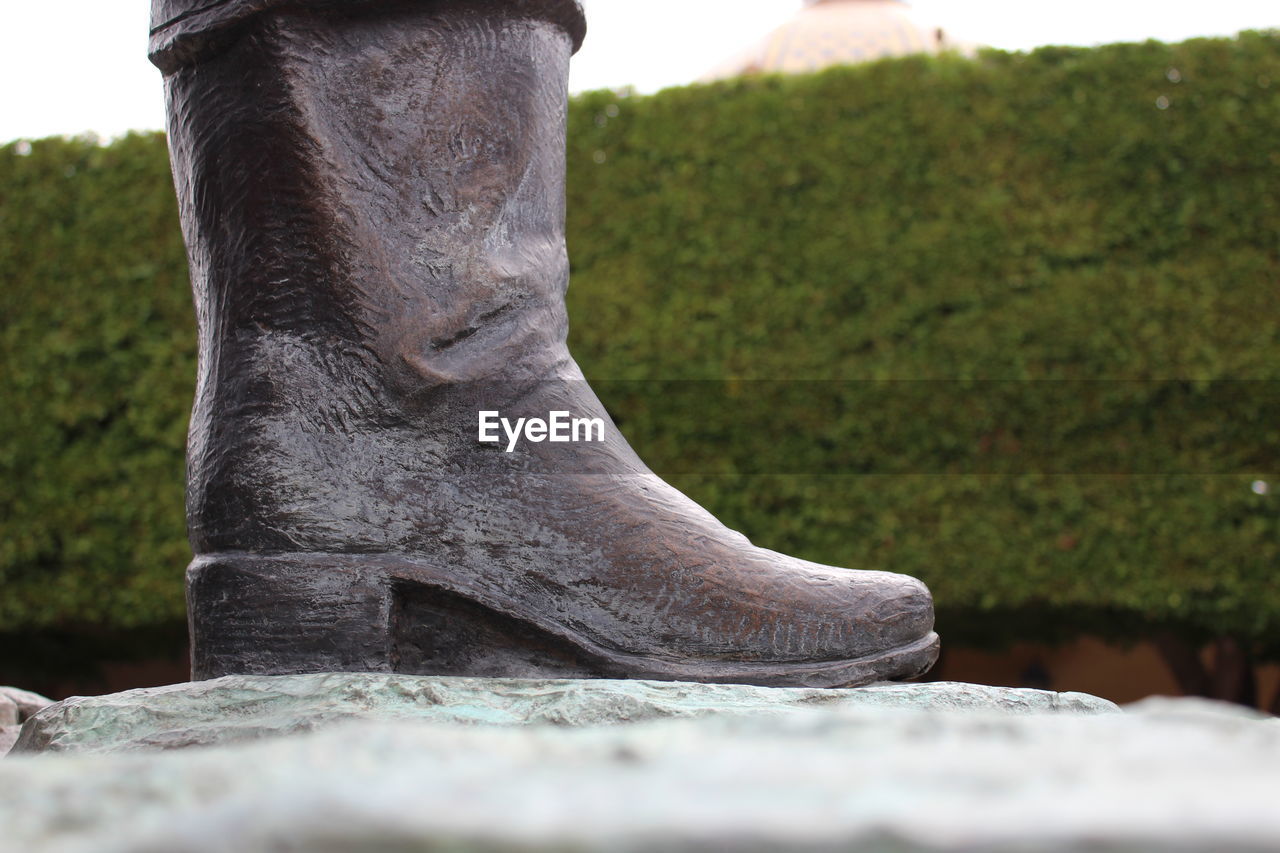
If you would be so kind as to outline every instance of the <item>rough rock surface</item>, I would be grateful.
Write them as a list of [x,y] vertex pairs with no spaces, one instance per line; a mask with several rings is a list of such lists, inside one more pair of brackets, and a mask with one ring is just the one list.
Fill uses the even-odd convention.
[[[123,753],[14,754],[0,762],[0,849],[56,851],[401,850],[501,851],[641,850],[1078,851],[1280,850],[1280,723],[1231,707],[1193,700],[1150,701],[1123,713],[1047,713],[1062,704],[1047,700],[1031,713],[945,707],[967,689],[927,685],[869,689],[865,703],[839,696],[815,703],[798,692],[715,687],[635,685],[615,695],[640,696],[637,705],[617,704],[565,720],[566,690],[590,696],[609,685],[509,683],[495,693],[491,716],[466,716],[481,687],[451,680],[424,706],[452,711],[423,720],[347,721],[319,731],[207,748]],[[241,706],[224,712],[262,718],[264,685],[256,680]],[[316,677],[277,684],[352,685],[359,679]],[[665,695],[678,719],[656,719],[655,697]],[[227,683],[203,685],[204,697],[232,695]],[[382,695],[391,696],[400,680],[382,676]],[[401,707],[407,710],[421,695],[407,689]],[[64,717],[80,701],[45,713]],[[776,695],[774,712],[756,713]],[[710,712],[714,703],[727,704],[730,713]],[[158,692],[133,691],[134,702]]]
[[19,711],[17,705],[2,694],[0,694],[0,754],[6,752],[17,738],[20,724]]
[[548,723],[564,726],[586,726],[690,716],[794,713],[798,711],[876,706],[930,710],[983,710],[1000,713],[1048,711],[1101,712],[1118,710],[1114,704],[1085,694],[991,687],[961,683],[885,684],[850,690],[790,689],[648,681],[487,679],[338,673],[290,676],[240,676],[66,700],[46,710],[26,728],[14,751],[106,751],[152,747],[169,748],[233,742],[313,730],[343,720],[364,719],[510,725]]
[[52,704],[52,700],[38,694],[16,688],[0,686],[0,755],[4,755],[18,738],[21,724],[42,709]]

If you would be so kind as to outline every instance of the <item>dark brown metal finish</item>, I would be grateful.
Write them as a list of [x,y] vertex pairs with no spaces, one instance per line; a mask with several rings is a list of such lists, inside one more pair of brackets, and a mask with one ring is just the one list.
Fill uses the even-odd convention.
[[[567,351],[564,295],[569,271],[562,232],[567,61],[581,35],[580,12],[571,0],[280,3],[250,0],[196,9],[157,0],[156,59],[166,73],[171,154],[193,279],[200,336],[200,373],[190,432],[188,514],[195,559],[187,574],[194,676],[336,670],[517,676],[606,676],[838,687],[921,673],[937,656],[931,601],[926,587],[905,575],[825,567],[755,547],[649,471],[620,436]],[[481,409],[512,419],[565,411],[606,424],[603,442],[523,442],[512,451],[477,439]]]

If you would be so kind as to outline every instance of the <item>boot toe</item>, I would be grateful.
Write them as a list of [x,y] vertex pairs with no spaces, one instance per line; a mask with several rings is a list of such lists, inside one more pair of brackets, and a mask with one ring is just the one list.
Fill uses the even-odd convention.
[[756,599],[756,606],[771,612],[768,618],[757,621],[770,628],[766,631],[753,631],[740,650],[746,656],[766,660],[801,662],[853,660],[872,657],[915,645],[931,635],[934,622],[932,594],[924,583],[910,576],[883,571],[853,570],[823,565],[767,551],[770,564],[766,574],[773,581],[756,588],[764,600]]
[[754,682],[776,686],[850,687],[871,682],[915,677],[929,669],[936,660],[938,648],[932,596],[926,585],[915,578],[897,573],[836,568],[778,555],[773,567],[777,578],[788,578],[783,587],[775,590],[779,607],[774,613],[774,631],[752,634],[739,650],[743,661],[751,660],[771,671]]
[[865,636],[878,636],[881,647],[893,647],[912,642],[930,633],[934,625],[933,599],[930,591],[924,583],[911,576],[885,572],[867,572],[875,576],[874,593],[863,600],[849,615],[858,633]]

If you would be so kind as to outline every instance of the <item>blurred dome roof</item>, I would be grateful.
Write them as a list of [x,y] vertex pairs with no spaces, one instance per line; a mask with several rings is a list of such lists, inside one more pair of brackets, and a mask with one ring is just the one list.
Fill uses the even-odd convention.
[[833,65],[854,63],[887,57],[952,49],[969,52],[969,46],[950,41],[941,29],[925,25],[915,19],[909,6],[900,0],[806,0],[805,6],[788,22],[775,30],[759,44],[714,68],[702,79],[712,80],[754,73],[795,73],[815,71]]

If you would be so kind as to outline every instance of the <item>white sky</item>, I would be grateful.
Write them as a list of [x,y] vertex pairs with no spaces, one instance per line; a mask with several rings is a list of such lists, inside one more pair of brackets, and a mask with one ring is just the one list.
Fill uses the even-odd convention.
[[[0,79],[4,88],[0,108],[0,141],[93,131],[105,139],[131,129],[154,129],[164,125],[159,73],[145,60],[149,0],[0,0]],[[630,86],[645,93],[693,81],[721,61],[748,47],[800,8],[801,0],[584,0],[590,31],[584,49],[574,58],[569,85],[573,91]],[[1025,49],[1044,44],[1095,44],[1153,38],[1174,42],[1197,35],[1231,35],[1241,29],[1280,28],[1280,2],[1273,0],[1071,0],[1051,4],[1037,0],[913,0],[914,11],[924,23],[941,26],[957,38],[1007,49]]]

